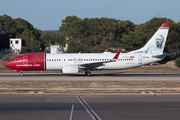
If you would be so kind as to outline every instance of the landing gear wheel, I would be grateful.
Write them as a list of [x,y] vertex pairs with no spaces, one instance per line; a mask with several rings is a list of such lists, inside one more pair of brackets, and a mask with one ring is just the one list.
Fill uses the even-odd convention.
[[20,72],[20,75],[23,76],[24,75],[23,72]]
[[91,76],[91,72],[90,71],[86,71],[85,74],[87,76]]

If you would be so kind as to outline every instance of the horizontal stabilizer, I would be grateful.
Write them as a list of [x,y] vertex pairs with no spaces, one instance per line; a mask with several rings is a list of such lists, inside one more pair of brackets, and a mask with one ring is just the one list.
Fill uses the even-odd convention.
[[177,53],[169,53],[165,54],[157,55],[151,56],[154,58],[164,57],[170,55],[175,54]]

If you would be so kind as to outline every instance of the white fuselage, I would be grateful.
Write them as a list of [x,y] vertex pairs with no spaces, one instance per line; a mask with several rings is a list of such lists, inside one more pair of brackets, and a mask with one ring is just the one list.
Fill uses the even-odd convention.
[[[115,53],[83,53],[77,54],[73,53],[71,54],[46,54],[46,70],[61,70],[63,66],[69,65],[72,66],[79,66],[80,68],[84,68],[78,65],[80,64],[94,63],[95,63],[99,62],[112,60],[112,59],[115,55]],[[111,70],[124,69],[136,67],[148,64],[162,60],[165,57],[161,58],[154,58],[153,59],[152,54],[132,53],[121,53],[118,58],[117,61],[113,62],[105,63],[104,62],[102,66],[93,68],[94,69],[88,68],[91,70]]]

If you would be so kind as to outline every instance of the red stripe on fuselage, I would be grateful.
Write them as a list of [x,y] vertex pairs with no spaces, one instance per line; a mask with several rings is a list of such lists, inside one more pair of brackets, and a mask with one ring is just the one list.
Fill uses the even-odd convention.
[[29,55],[24,55],[13,58],[13,59],[17,59],[17,61],[9,61],[7,64],[6,62],[6,66],[12,69],[17,70],[44,70],[45,64],[44,54],[27,54]]

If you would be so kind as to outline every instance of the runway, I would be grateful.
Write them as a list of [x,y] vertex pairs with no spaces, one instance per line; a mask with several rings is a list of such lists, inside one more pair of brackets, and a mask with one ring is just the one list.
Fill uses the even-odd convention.
[[180,81],[180,74],[174,73],[176,74],[171,73],[167,74],[167,73],[130,73],[110,73],[94,74],[91,76],[85,76],[84,74],[70,75],[64,75],[60,73],[24,73],[24,76],[20,76],[19,73],[0,73],[0,81],[111,81],[109,80],[118,81]]
[[[84,96],[72,94],[67,95],[59,94],[4,94],[0,94],[0,119],[5,120],[66,120],[70,118],[71,110],[73,104],[74,106],[72,117],[72,120],[93,120],[93,115],[86,109],[87,105],[91,111],[95,114],[95,119],[98,120],[153,120],[167,120],[171,119],[175,120],[179,120],[180,116],[180,100],[179,102],[180,96],[178,95],[163,95],[165,94],[155,95],[124,94],[114,95],[82,95]],[[84,100],[85,106],[79,101],[78,97],[80,97]]]
[[[65,120],[69,119],[72,112],[72,120],[133,120],[149,120],[167,120],[171,119],[175,120],[179,120],[180,116],[180,94],[155,94],[157,93],[149,94],[122,94],[118,93],[114,94],[84,94],[80,92],[77,94],[44,94],[39,92],[38,94],[33,92],[33,94],[30,93],[26,94],[0,94],[0,119],[5,120]],[[72,81],[104,81],[105,84],[108,81],[136,81],[136,83],[139,81],[146,81],[148,82],[153,81],[153,86],[160,85],[155,83],[154,81],[164,81],[163,86],[166,82],[173,81],[180,81],[180,74],[173,74],[171,73],[167,74],[159,73],[161,74],[135,73],[122,73],[98,74],[94,74],[91,76],[85,76],[84,74],[72,75],[65,75],[53,73],[25,73],[24,76],[20,76],[19,73],[0,73],[0,81],[3,81],[3,84],[1,85],[2,89],[7,88],[11,88],[15,90],[16,82],[21,81],[33,81],[37,82],[40,81],[41,84],[46,82],[41,82],[42,81],[70,81],[72,85]],[[47,89],[49,86],[53,87],[56,85],[50,84],[47,84]],[[94,89],[97,87],[93,87],[94,83],[89,85]],[[13,81],[14,84],[10,84],[9,81]],[[121,86],[125,84],[117,83]],[[113,85],[111,88],[116,89]],[[134,89],[136,84],[134,84],[133,87]],[[73,106],[73,113],[72,110],[72,105]],[[104,87],[100,88],[103,89]],[[57,86],[60,87],[60,85]],[[147,89],[150,90],[150,88]]]

